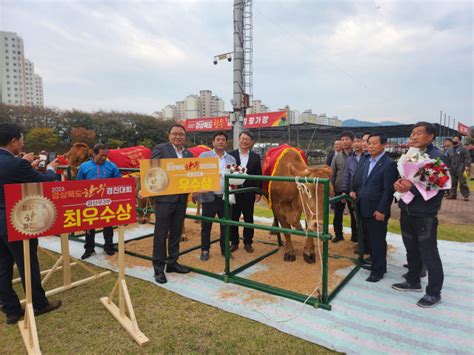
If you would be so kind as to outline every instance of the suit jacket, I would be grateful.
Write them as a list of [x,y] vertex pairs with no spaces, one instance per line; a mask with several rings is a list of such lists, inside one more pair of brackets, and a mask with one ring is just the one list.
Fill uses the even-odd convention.
[[[262,175],[262,169],[260,156],[251,150],[250,149],[249,156],[247,167],[247,174],[252,175]],[[262,188],[262,181],[258,181],[246,180],[242,186],[243,187],[253,187]],[[239,148],[228,153],[235,158],[236,164],[240,166],[241,164],[239,150]]]
[[52,171],[48,171],[44,173],[40,173],[34,169],[28,161],[24,159],[14,157],[11,153],[3,149],[0,149],[0,235],[7,235],[7,229],[5,203],[4,185],[18,183],[24,183],[39,182],[52,181],[56,180],[56,174]]
[[364,161],[363,170],[360,183],[361,187],[356,187],[356,191],[358,191],[358,200],[359,210],[362,218],[373,218],[374,211],[377,211],[384,214],[387,221],[390,216],[390,208],[393,198],[394,189],[393,186],[398,177],[397,166],[393,160],[385,154],[380,159],[373,168],[369,176],[367,176],[370,163],[370,157]]
[[328,153],[326,160],[326,165],[331,166],[332,161],[335,155],[335,152],[336,151],[332,150]]
[[[153,150],[151,158],[153,159],[174,158],[178,158],[175,150],[172,144],[168,142],[169,143],[164,143],[156,145]],[[155,196],[155,202],[164,202],[169,203],[178,202],[186,202],[188,194],[174,194],[176,195]],[[193,157],[192,153],[185,149],[183,151],[183,158],[191,158]]]

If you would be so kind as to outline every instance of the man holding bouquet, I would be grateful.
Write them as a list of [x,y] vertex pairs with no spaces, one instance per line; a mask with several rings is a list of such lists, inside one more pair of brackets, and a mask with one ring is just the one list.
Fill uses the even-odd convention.
[[[428,271],[428,283],[425,296],[418,301],[417,305],[424,308],[432,307],[441,302],[441,292],[444,276],[443,269],[437,246],[437,231],[438,223],[437,214],[441,207],[443,196],[442,190],[438,189],[434,196],[427,197],[427,192],[433,193],[433,189],[429,191],[421,191],[416,187],[414,181],[402,178],[395,182],[394,187],[396,191],[402,194],[409,193],[413,194],[412,200],[407,200],[402,197],[398,203],[401,210],[400,221],[402,237],[407,253],[408,271],[405,282],[393,284],[392,288],[401,291],[409,291],[422,292],[420,277],[424,263]],[[411,146],[420,150],[420,154],[426,154],[432,159],[443,159],[443,154],[433,144],[436,133],[434,126],[427,122],[419,122],[413,126],[410,138]]]

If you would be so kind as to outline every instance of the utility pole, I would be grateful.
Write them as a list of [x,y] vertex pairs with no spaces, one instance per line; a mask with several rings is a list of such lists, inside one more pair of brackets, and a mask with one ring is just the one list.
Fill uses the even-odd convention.
[[233,20],[234,30],[234,35],[233,39],[234,47],[234,64],[233,87],[233,114],[231,115],[233,127],[233,145],[234,149],[237,149],[239,145],[239,135],[243,128],[243,123],[245,115],[244,94],[244,35],[243,31],[244,27],[244,0],[234,0]]

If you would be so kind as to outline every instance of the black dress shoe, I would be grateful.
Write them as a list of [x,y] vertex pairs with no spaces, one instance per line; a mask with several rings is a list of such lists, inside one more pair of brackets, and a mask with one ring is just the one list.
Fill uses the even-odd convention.
[[383,275],[379,276],[380,275],[371,274],[366,280],[366,281],[374,283],[379,282],[382,278],[383,280]]
[[249,253],[253,253],[254,251],[254,250],[251,244],[246,244],[244,247],[245,250]]
[[35,309],[34,312],[35,316],[38,316],[52,311],[60,307],[62,303],[62,301],[60,300],[56,300],[54,301],[50,301],[44,308],[40,309]]
[[96,254],[94,250],[86,250],[82,256],[81,257],[82,260],[84,260]]
[[187,267],[186,266],[175,263],[176,264],[168,265],[167,266],[166,271],[169,273],[174,273],[172,272],[183,274],[189,273],[191,270]]
[[234,252],[234,251],[238,250],[238,245],[236,244],[232,244],[230,248],[230,252]]
[[6,323],[10,325],[16,324],[24,315],[24,311],[23,309],[20,313],[16,314],[11,314],[7,315],[6,319]]
[[160,284],[164,284],[168,282],[168,281],[164,272],[162,271],[155,274],[155,281],[159,283]]
[[332,242],[335,243],[345,240],[344,239],[343,237],[336,237],[332,239]]
[[106,255],[111,256],[113,256],[115,253],[114,249],[106,249],[104,250],[106,254]]

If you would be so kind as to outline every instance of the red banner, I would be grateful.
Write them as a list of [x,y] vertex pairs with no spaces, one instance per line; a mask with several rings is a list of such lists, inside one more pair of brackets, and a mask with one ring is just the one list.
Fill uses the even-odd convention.
[[135,181],[131,179],[118,179],[109,179],[87,180],[42,183],[16,184],[5,185],[5,197],[8,226],[8,241],[15,241],[104,227],[134,223],[136,219]]
[[252,128],[275,127],[288,126],[288,118],[287,111],[279,111],[277,112],[269,112],[254,114],[249,114],[245,116],[244,123],[244,128],[252,129]]
[[[247,114],[244,120],[244,128],[250,129],[255,128],[288,126],[288,118],[287,111],[278,111],[276,112],[269,112],[254,114]],[[228,116],[223,116],[221,117],[214,117],[190,119],[187,119],[183,122],[187,132],[198,131],[205,131],[228,130],[233,129]]]
[[194,131],[209,131],[224,130],[228,130],[233,129],[228,116],[222,116],[220,117],[199,118],[193,119],[187,119],[183,122],[187,132]]
[[460,122],[458,122],[458,130],[459,134],[466,136],[469,136],[470,132],[469,126],[466,125]]

